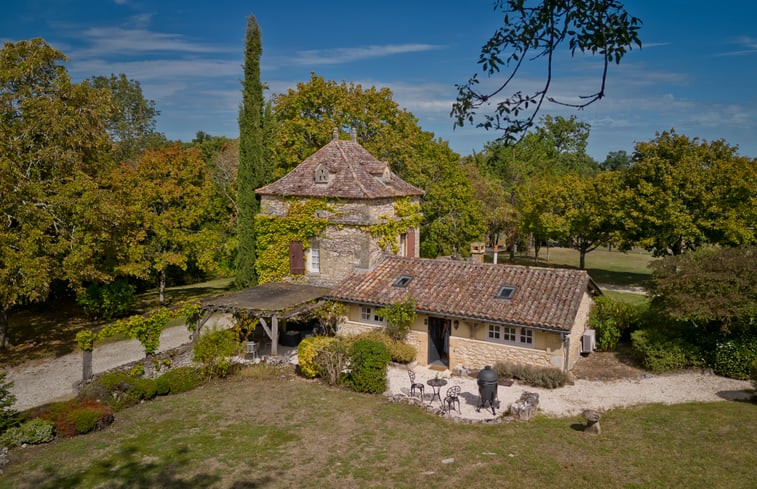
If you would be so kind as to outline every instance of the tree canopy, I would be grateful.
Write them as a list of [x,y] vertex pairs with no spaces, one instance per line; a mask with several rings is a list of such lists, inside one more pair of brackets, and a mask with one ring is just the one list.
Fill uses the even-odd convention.
[[[485,113],[476,126],[503,132],[505,141],[524,134],[532,127],[545,100],[568,107],[583,108],[604,97],[609,66],[613,63],[618,64],[633,45],[642,46],[638,34],[642,20],[628,14],[622,2],[615,0],[542,0],[538,1],[520,0],[495,0],[493,9],[504,14],[503,23],[482,48],[478,62],[483,72],[490,77],[499,74],[504,67],[504,81],[497,83],[493,89],[480,89],[480,81],[475,73],[465,84],[457,85],[458,95],[451,112],[456,127],[474,123],[479,116],[478,110],[496,104],[492,113]],[[598,87],[595,92],[580,95],[567,101],[549,95],[553,80],[558,70],[557,58],[565,47],[571,54],[598,55],[602,60]],[[516,83],[524,62],[544,62],[545,82],[529,94],[517,89],[510,95],[506,94]]]

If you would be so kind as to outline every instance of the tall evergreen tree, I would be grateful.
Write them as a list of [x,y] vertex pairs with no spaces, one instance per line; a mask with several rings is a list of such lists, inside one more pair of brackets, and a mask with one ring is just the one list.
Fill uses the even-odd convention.
[[256,241],[254,233],[254,221],[259,208],[259,202],[254,190],[269,181],[271,175],[270,164],[265,157],[265,143],[263,86],[260,79],[260,58],[262,51],[260,29],[255,17],[251,15],[248,19],[246,38],[243,92],[243,99],[239,114],[240,141],[239,145],[238,194],[239,217],[238,222],[238,249],[236,279],[237,286],[244,287],[257,285],[257,276],[255,271],[256,249]]

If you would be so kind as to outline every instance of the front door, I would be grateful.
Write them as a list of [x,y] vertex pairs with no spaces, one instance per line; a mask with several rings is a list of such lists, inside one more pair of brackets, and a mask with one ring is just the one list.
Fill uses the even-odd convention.
[[429,317],[428,322],[428,365],[437,365],[447,367],[449,366],[449,340],[451,320],[434,317]]

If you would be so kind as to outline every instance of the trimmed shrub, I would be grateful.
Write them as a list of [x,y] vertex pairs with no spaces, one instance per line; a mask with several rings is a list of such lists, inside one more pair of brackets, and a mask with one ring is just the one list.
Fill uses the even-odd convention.
[[54,425],[51,421],[35,418],[20,425],[9,429],[0,437],[0,444],[6,447],[11,448],[25,444],[38,444],[47,443],[53,440],[55,435]]
[[516,379],[530,386],[546,388],[551,389],[564,386],[569,380],[569,374],[557,368],[547,367],[541,367],[515,363],[505,362],[497,362],[493,367],[499,378],[506,379]]
[[395,303],[390,306],[378,309],[377,314],[385,318],[387,322],[385,329],[387,335],[394,340],[401,341],[405,340],[415,319],[416,313],[415,304],[415,300],[411,295],[402,301]]
[[305,338],[301,341],[298,347],[298,356],[299,370],[302,375],[307,378],[314,378],[321,375],[321,370],[320,365],[316,362],[316,358],[320,350],[327,346],[331,342],[335,341],[333,337],[318,336]]
[[748,379],[750,375],[750,367],[753,362],[757,361],[757,338],[753,337],[736,337],[723,341],[718,341],[715,346],[712,367],[716,374],[737,379]]
[[319,349],[315,359],[317,365],[321,376],[330,385],[335,385],[343,382],[346,376],[346,369],[349,364],[349,350],[348,343],[342,338],[332,338],[332,340]]
[[353,345],[350,352],[351,366],[351,372],[349,376],[350,385],[358,392],[377,393],[382,393],[386,390],[387,384],[386,372],[387,366],[391,359],[389,352],[384,344],[376,341],[364,339],[356,341]]
[[117,411],[136,404],[143,400],[153,399],[157,394],[157,385],[153,379],[132,377],[127,371],[116,371],[105,374],[86,386],[80,394],[81,399],[97,399],[114,410]]
[[195,368],[188,366],[184,366],[173,369],[165,373],[156,379],[156,383],[158,392],[165,392],[165,394],[176,394],[188,391],[200,386],[204,381],[202,372]]
[[631,333],[632,347],[634,353],[645,368],[656,373],[692,367],[703,366],[701,350],[696,346],[668,331],[656,329],[642,329]]
[[637,324],[639,320],[639,312],[637,307],[626,303],[614,300],[608,297],[601,296],[595,299],[595,304],[591,311],[589,318],[589,323],[590,327],[596,330],[596,346],[598,351],[614,351],[618,342],[623,334]]
[[380,342],[386,346],[390,353],[391,361],[398,363],[406,364],[412,362],[417,357],[417,351],[415,347],[399,340],[394,340],[386,333],[378,331],[370,331],[351,336],[345,338],[352,344],[356,341],[362,339],[368,339]]
[[77,302],[84,310],[88,315],[108,320],[126,315],[132,308],[135,302],[135,288],[125,279],[121,278],[107,284],[93,284],[87,287],[85,291],[77,295]]
[[209,377],[225,377],[231,372],[232,366],[232,357],[241,354],[242,350],[242,346],[238,341],[237,335],[233,330],[225,329],[220,330],[214,330],[203,335],[198,339],[193,351],[193,360],[202,363],[204,374]]

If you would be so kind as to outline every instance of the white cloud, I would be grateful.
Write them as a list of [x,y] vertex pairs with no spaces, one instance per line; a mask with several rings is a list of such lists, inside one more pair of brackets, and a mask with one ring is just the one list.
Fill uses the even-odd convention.
[[366,59],[389,56],[400,54],[429,51],[442,48],[444,46],[428,44],[415,43],[413,44],[383,45],[375,45],[360,47],[326,49],[322,50],[310,50],[298,51],[293,61],[298,64],[309,65],[340,64]]
[[72,72],[84,77],[114,73],[124,73],[129,78],[135,79],[141,82],[160,79],[202,78],[206,79],[213,78],[228,78],[241,74],[240,62],[236,61],[209,59],[163,59],[143,61],[110,62],[102,59],[91,59],[77,62],[70,68]]
[[116,55],[121,56],[138,55],[153,52],[200,53],[204,54],[226,52],[230,49],[187,41],[181,35],[175,34],[154,32],[143,28],[129,29],[118,27],[94,27],[85,30],[82,34],[82,38],[89,42],[89,46],[71,53],[71,57],[90,57]]

